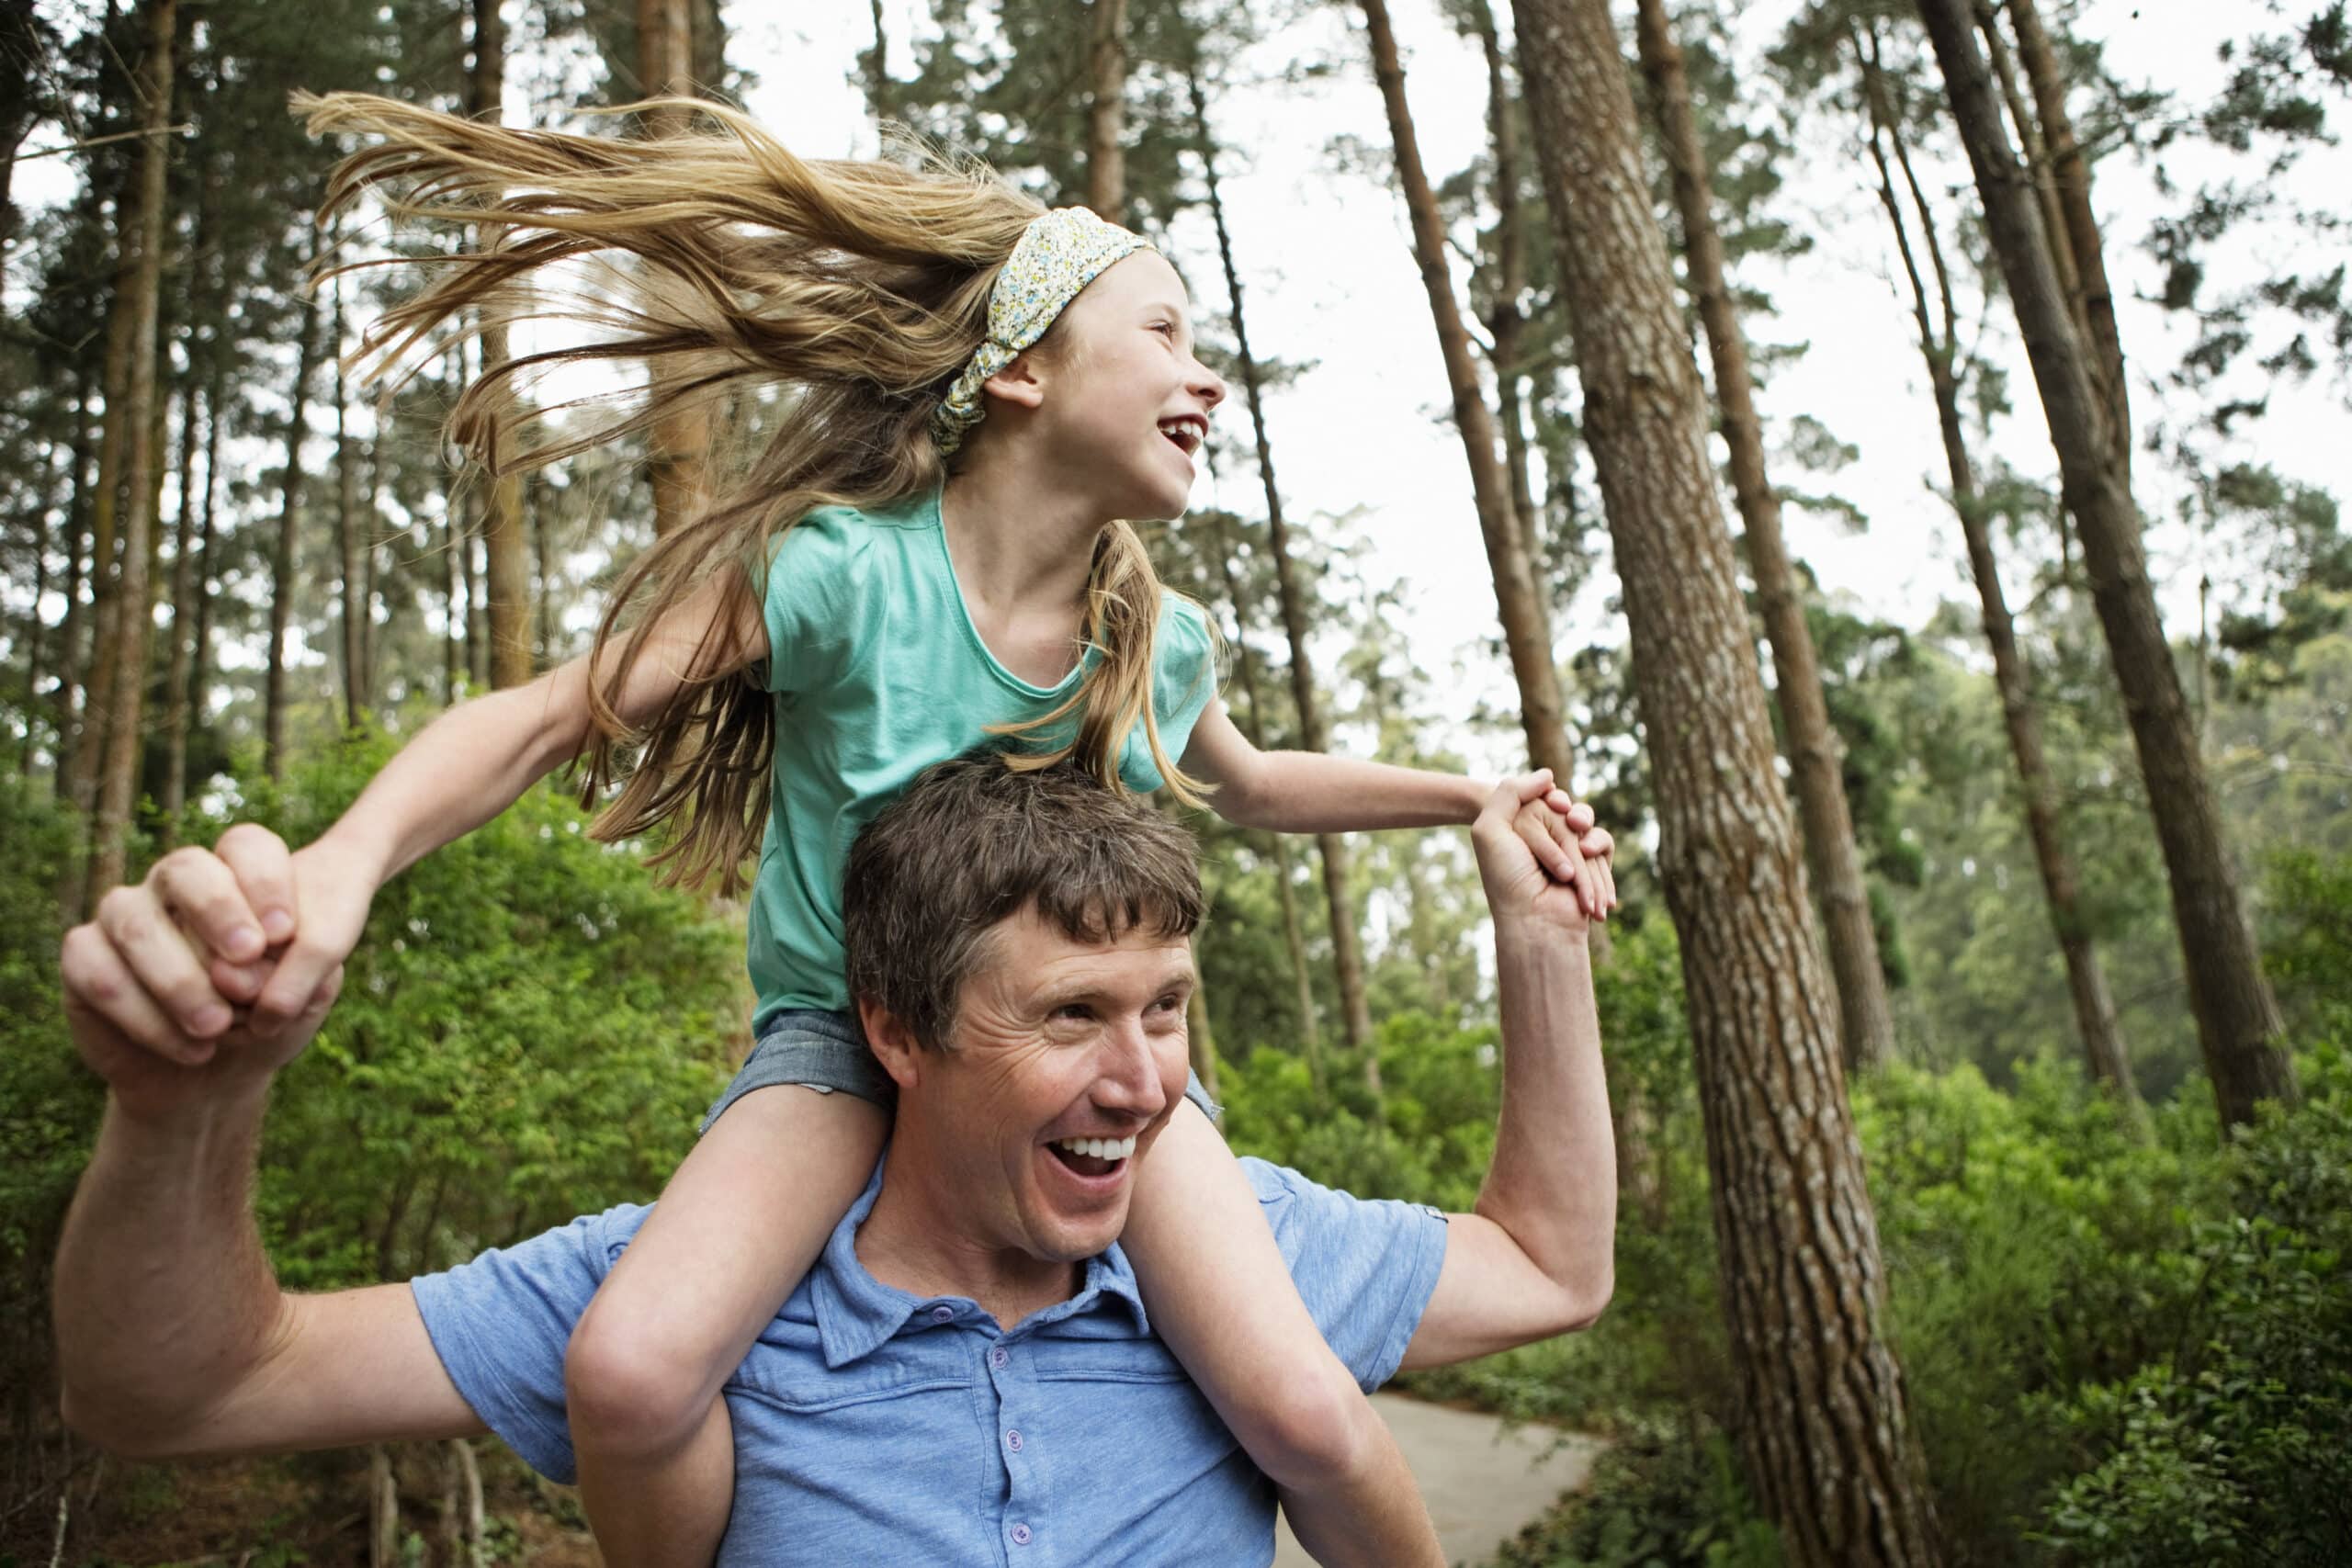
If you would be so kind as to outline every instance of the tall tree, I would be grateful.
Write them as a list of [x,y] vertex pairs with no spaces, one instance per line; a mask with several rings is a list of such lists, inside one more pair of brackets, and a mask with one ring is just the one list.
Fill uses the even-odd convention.
[[[512,470],[484,475],[481,529],[485,549],[489,631],[489,684],[499,689],[527,682],[532,671],[527,552],[520,473]],[[472,0],[471,61],[467,78],[466,107],[469,116],[496,122],[503,112],[505,41],[499,0]],[[507,327],[492,309],[485,310],[480,334],[481,373],[490,375],[509,359]],[[346,637],[351,670],[357,671],[365,664],[355,637]],[[351,605],[346,592],[346,621],[356,629],[362,617]],[[357,556],[345,546],[355,569]],[[343,464],[339,423],[339,467]]]
[[[1244,296],[1224,208],[1197,59],[1190,62],[1187,77],[1197,151],[1203,161],[1206,191],[1228,296],[1239,373],[1251,422],[1256,458],[1268,513],[1268,548],[1274,569],[1278,601],[1290,655],[1290,678],[1302,749],[1319,752],[1329,750],[1328,720],[1318,699],[1308,645],[1306,604],[1288,536],[1265,414],[1261,370],[1247,333]],[[1377,1056],[1369,1050],[1371,1029],[1361,943],[1351,886],[1351,857],[1345,839],[1338,833],[1317,834],[1333,948],[1334,970],[1341,1004],[1341,1037],[1348,1049],[1363,1053],[1369,1079],[1378,1088]]]
[[265,766],[271,778],[283,778],[286,764],[285,727],[287,713],[286,661],[287,642],[298,590],[296,577],[305,478],[301,447],[308,433],[307,404],[320,344],[320,312],[314,291],[305,293],[300,313],[296,373],[289,399],[278,524],[272,550],[264,721]]
[[1417,259],[1435,323],[1457,427],[1469,468],[1476,515],[1487,555],[1510,659],[1521,696],[1521,720],[1532,759],[1570,788],[1575,760],[1566,737],[1547,607],[1536,586],[1505,475],[1497,455],[1497,432],[1484,396],[1452,282],[1442,221],[1422,163],[1385,0],[1363,0],[1373,62],[1396,152],[1396,171],[1407,204]]
[[[1961,407],[1958,316],[1949,268],[1924,189],[1914,173],[1902,124],[1885,85],[1878,39],[1856,23],[1850,35],[1862,78],[1863,106],[1879,196],[1909,286],[1919,344],[1933,394],[1955,513],[1962,530],[2025,815],[2053,932],[2064,965],[2076,1029],[2091,1075],[2128,1108],[2138,1106],[2136,1089],[2108,982],[2092,940],[2075,858],[2066,844],[2030,674],[2018,644],[1991,538],[1989,506],[1978,489]],[[1920,268],[1888,155],[1900,166],[1935,277],[1934,303]]]
[[[1287,955],[1295,989],[1300,1043],[1308,1065],[1311,1081],[1318,1095],[1325,1086],[1320,1031],[1306,955],[1305,943],[1286,834],[1272,833],[1265,835],[1272,859]],[[1216,517],[1216,557],[1225,597],[1236,619],[1232,645],[1236,677],[1243,696],[1242,728],[1253,746],[1263,751],[1266,745],[1263,715],[1256,672],[1256,657],[1249,639],[1250,618],[1233,570],[1233,545],[1223,513]]]
[[1518,39],[1584,390],[1586,432],[1600,476],[1622,584],[1658,815],[1660,878],[1677,930],[1705,1127],[1723,1294],[1739,1392],[1738,1443],[1752,1486],[1800,1565],[1925,1564],[1939,1560],[1923,1463],[1885,1320],[1883,1271],[1817,948],[1809,938],[1804,877],[1795,828],[1775,775],[1770,715],[1704,443],[1704,411],[1644,170],[1632,96],[1606,0],[1514,0]]
[[1893,1049],[1893,1019],[1861,862],[1841,775],[1839,745],[1829,721],[1812,637],[1782,534],[1781,502],[1769,479],[1743,333],[1727,284],[1723,244],[1715,225],[1712,185],[1679,45],[1670,31],[1663,0],[1638,0],[1637,47],[1670,172],[1691,293],[1706,334],[1732,479],[1775,671],[1775,688],[1814,888],[1823,911],[1828,954],[1837,987],[1845,1063],[1849,1071],[1877,1067]]
[[[707,498],[707,467],[712,412],[706,404],[671,406],[650,428],[648,465],[654,501],[656,536],[665,536],[681,528]],[[639,83],[643,96],[690,97],[696,95],[695,10],[689,0],[637,0]],[[647,115],[644,133],[655,137],[680,134],[688,129],[689,114],[673,107]],[[492,0],[474,0],[479,6]]]
[[2064,498],[2076,527],[2096,607],[2115,668],[2165,861],[2200,1046],[2225,1126],[2247,1124],[2261,1100],[2295,1100],[2293,1063],[2279,1039],[2280,1019],[2253,939],[2191,719],[2151,590],[2137,512],[2105,401],[2036,217],[2030,184],[2003,130],[1984,58],[1977,49],[1963,0],[1918,0],[1983,203],[1992,248],[2017,314],[2059,462]]
[[2034,100],[2038,136],[2049,166],[2043,184],[2053,192],[2061,223],[2046,230],[2054,255],[2062,247],[2069,264],[2062,272],[2077,326],[2094,352],[2093,382],[2107,406],[2109,431],[2119,472],[2129,482],[2132,445],[2128,385],[2113,297],[2105,265],[2103,239],[2091,206],[2091,170],[2067,109],[2065,82],[2035,0],[2004,0]]
[[1090,0],[1087,206],[1114,222],[1122,221],[1125,197],[1125,102],[1128,65],[1126,32],[1128,0]]
[[123,880],[129,825],[143,739],[141,719],[146,680],[152,542],[156,536],[163,451],[161,393],[157,387],[158,330],[162,265],[169,237],[165,197],[177,24],[177,0],[148,0],[145,49],[139,78],[145,116],[136,186],[136,216],[123,223],[127,251],[119,275],[130,292],[116,306],[131,313],[124,420],[129,434],[124,491],[128,502],[118,592],[118,664],[106,729],[106,752],[94,832],[89,886],[108,888]]
[[1529,323],[1522,299],[1529,287],[1518,123],[1503,46],[1490,0],[1470,0],[1469,21],[1479,40],[1487,73],[1489,153],[1492,164],[1492,197],[1496,209],[1493,296],[1485,318],[1497,388],[1497,417],[1502,439],[1505,468],[1521,548],[1532,570],[1542,559],[1540,514],[1532,485],[1524,421],[1522,346]]

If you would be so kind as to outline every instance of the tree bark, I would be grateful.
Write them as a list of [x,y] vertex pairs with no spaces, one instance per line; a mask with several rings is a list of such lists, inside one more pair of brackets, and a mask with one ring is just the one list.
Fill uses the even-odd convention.
[[128,831],[142,743],[141,718],[150,627],[150,565],[160,490],[163,439],[158,386],[158,323],[163,258],[169,238],[164,200],[171,143],[163,132],[169,126],[175,80],[177,0],[150,0],[141,81],[147,114],[136,188],[138,220],[125,226],[126,237],[136,234],[137,252],[125,251],[120,275],[131,282],[129,374],[123,423],[130,449],[125,474],[126,514],[118,593],[117,669],[105,731],[107,746],[94,834],[89,883],[95,888],[109,888],[123,880]]
[[184,807],[190,649],[189,635],[193,625],[198,550],[194,483],[200,387],[193,374],[183,396],[178,500],[171,593],[170,639],[164,688],[165,762],[158,815],[164,848],[176,844],[180,813]]
[[2037,200],[2060,285],[2071,299],[2079,297],[2075,265],[2046,149],[2036,116],[2027,106],[2013,55],[1998,25],[1994,0],[1972,0],[1976,26],[1988,49],[1990,67],[2034,178]]
[[1723,245],[1713,218],[1711,179],[1690,96],[1681,51],[1669,30],[1663,0],[1638,0],[1637,37],[1683,232],[1689,285],[1708,340],[1735,496],[1744,525],[1761,614],[1773,655],[1775,687],[1812,879],[1820,906],[1839,1011],[1845,1066],[1849,1074],[1883,1066],[1893,1051],[1893,1019],[1862,868],[1841,774],[1842,748],[1829,722],[1813,640],[1782,533],[1781,502],[1769,479],[1743,333],[1727,286]]
[[1457,426],[1468,465],[1478,522],[1488,557],[1507,648],[1521,699],[1521,716],[1531,757],[1537,766],[1551,768],[1563,789],[1573,788],[1574,758],[1567,740],[1546,605],[1538,592],[1497,451],[1497,434],[1483,394],[1450,276],[1442,221],[1420,159],[1385,0],[1363,0],[1374,66],[1396,150],[1397,173],[1410,218],[1415,253],[1435,323]]
[[2096,355],[2092,367],[2094,385],[2106,400],[2109,437],[2119,472],[2129,484],[2132,458],[2132,433],[2127,380],[2111,288],[2105,269],[2102,236],[2090,204],[2091,175],[2065,105],[2065,85],[2034,0],[2005,0],[2033,96],[2063,228],[2052,230],[2054,251],[2060,233],[2074,264],[2069,282],[2076,319]]
[[67,639],[67,670],[82,671],[80,702],[74,706],[70,683],[62,693],[62,716],[71,709],[72,722],[61,734],[61,794],[85,816],[94,807],[119,649],[117,607],[119,602],[119,575],[117,565],[125,452],[135,433],[125,418],[132,376],[131,352],[135,310],[126,308],[136,290],[130,265],[142,252],[135,229],[141,209],[128,186],[118,199],[118,263],[104,366],[103,393],[105,404],[91,513],[91,552],[88,565],[90,643],[86,663],[82,660],[76,637]]
[[[649,433],[648,471],[654,496],[656,536],[665,536],[682,527],[706,502],[711,416],[707,406],[668,407],[654,422]],[[637,0],[640,90],[648,96],[695,96],[693,18],[686,0]],[[644,130],[650,138],[679,134],[688,129],[689,112],[673,108],[647,114]]]
[[1473,0],[1471,17],[1481,43],[1488,77],[1490,151],[1493,164],[1493,197],[1498,213],[1495,238],[1496,298],[1487,321],[1497,387],[1497,413],[1504,451],[1504,462],[1521,550],[1539,582],[1543,557],[1540,511],[1533,493],[1522,403],[1521,344],[1528,320],[1520,301],[1527,288],[1521,176],[1517,128],[1498,28],[1488,0]]
[[301,449],[307,431],[307,401],[319,348],[319,310],[314,294],[305,296],[300,317],[297,375],[291,393],[278,527],[272,556],[268,648],[265,694],[265,768],[271,778],[283,778],[285,763],[286,644],[297,587],[295,577],[304,483]]
[[1088,207],[1112,222],[1121,222],[1125,196],[1125,97],[1128,71],[1127,39],[1128,0],[1090,0],[1088,145]]
[[2258,1100],[2297,1099],[2293,1064],[2279,1038],[2282,1024],[2249,928],[2196,737],[2149,582],[2137,512],[2098,384],[2035,220],[2030,184],[2003,134],[1985,64],[1969,28],[1964,0],[1918,0],[1984,206],[1988,234],[2016,310],[2057,454],[2065,504],[2076,522],[2084,563],[2122,694],[2164,857],[2202,1052],[2225,1127],[2250,1123]]
[[[1206,118],[1204,96],[1195,63],[1188,71],[1188,85],[1211,211],[1231,306],[1238,362],[1251,422],[1257,461],[1267,507],[1269,552],[1274,568],[1279,604],[1290,655],[1290,675],[1302,750],[1328,750],[1328,728],[1318,701],[1308,648],[1304,597],[1290,550],[1263,406],[1261,378],[1247,333],[1242,286],[1234,259]],[[1369,1050],[1371,1030],[1360,940],[1350,886],[1351,858],[1345,840],[1337,833],[1316,834],[1328,908],[1336,980],[1341,1002],[1341,1036],[1348,1050],[1363,1052],[1369,1082],[1379,1091],[1377,1062]]]
[[53,652],[58,684],[50,700],[57,748],[53,755],[53,778],[59,793],[62,794],[73,731],[74,697],[79,673],[80,628],[85,617],[83,597],[86,569],[94,482],[90,469],[96,421],[91,411],[89,378],[85,367],[77,375],[76,418],[71,452],[68,497],[65,519],[65,557],[64,604]]
[[[1295,987],[1302,1048],[1309,1067],[1311,1081],[1318,1097],[1326,1088],[1320,1033],[1307,964],[1286,835],[1272,832],[1265,834],[1273,860],[1287,954]],[[1252,746],[1262,751],[1265,748],[1265,734],[1256,675],[1256,658],[1246,637],[1250,622],[1232,568],[1232,545],[1221,513],[1217,513],[1216,552],[1226,597],[1235,615],[1236,635],[1232,645],[1236,674],[1246,704],[1240,725]]]
[[[485,548],[490,648],[489,685],[503,688],[526,683],[532,674],[527,549],[522,509],[522,477],[515,471],[485,474],[481,532]],[[473,18],[472,59],[468,79],[467,107],[470,116],[495,123],[502,114],[505,41],[498,0],[471,0]],[[481,373],[487,378],[509,359],[507,327],[493,310],[485,310],[481,335]],[[657,31],[666,51],[668,34]],[[685,70],[682,51],[678,69]]]
[[[1187,1020],[1189,1064],[1212,1102],[1219,1098],[1217,1054],[1205,998],[1205,987],[1196,985],[1188,997]],[[1199,971],[1197,933],[1193,940],[1196,975]]]
[[356,479],[348,423],[347,389],[343,356],[345,324],[342,279],[338,275],[333,284],[334,395],[335,402],[335,466],[337,487],[336,526],[341,660],[343,667],[345,729],[357,730],[368,708],[362,642],[366,615],[358,541]]
[[[2064,964],[2075,1021],[2091,1077],[2116,1098],[2128,1123],[2137,1128],[2144,1119],[2109,989],[2081,907],[2079,874],[2064,839],[2029,669],[2018,645],[1994,553],[1985,505],[1976,487],[1960,403],[1956,306],[1929,208],[1911,168],[1881,76],[1874,39],[1866,51],[1855,28],[1871,132],[1869,147],[1878,178],[1879,193],[1912,294],[1920,347],[1933,389],[1954,509],[1963,532],[2020,794],[2053,933]],[[1939,309],[1931,310],[1928,288],[1919,270],[1886,153],[1886,141],[1896,151],[1933,264]]]
[[1908,1421],[1901,1368],[1884,1323],[1884,1278],[1819,953],[1807,934],[1807,897],[1795,827],[1776,780],[1767,702],[1704,444],[1703,405],[1643,164],[1630,89],[1605,0],[1516,0],[1517,32],[1585,395],[1585,419],[1618,560],[1660,824],[1659,876],[1678,931],[1707,1144],[1723,1294],[1737,1381],[1739,1444],[1751,1484],[1799,1566],[1924,1564],[1939,1561],[1921,1451]]

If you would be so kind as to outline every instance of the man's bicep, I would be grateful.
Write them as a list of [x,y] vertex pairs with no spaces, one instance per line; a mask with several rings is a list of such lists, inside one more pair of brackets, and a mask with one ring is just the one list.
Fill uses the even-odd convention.
[[1590,1317],[1581,1316],[1568,1292],[1543,1272],[1507,1231],[1491,1220],[1475,1213],[1450,1213],[1444,1259],[1430,1301],[1407,1348],[1400,1370],[1446,1365],[1520,1346],[1584,1326]]
[[489,1429],[459,1393],[436,1352],[409,1285],[398,1284],[285,1299],[285,1315],[266,1360],[188,1435],[193,1453],[214,1454],[312,1450],[395,1440],[425,1440],[481,1435]]

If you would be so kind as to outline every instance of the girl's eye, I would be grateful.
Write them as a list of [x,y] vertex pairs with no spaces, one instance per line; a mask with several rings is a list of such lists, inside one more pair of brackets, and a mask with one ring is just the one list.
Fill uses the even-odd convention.
[[1176,327],[1173,322],[1162,321],[1154,324],[1152,330],[1164,333],[1172,338],[1176,332]]

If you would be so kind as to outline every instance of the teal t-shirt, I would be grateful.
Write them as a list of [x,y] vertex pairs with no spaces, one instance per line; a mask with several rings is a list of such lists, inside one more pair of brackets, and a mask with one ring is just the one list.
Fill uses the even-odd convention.
[[[773,549],[763,598],[769,652],[763,673],[775,705],[775,747],[769,817],[749,914],[749,970],[758,997],[754,1027],[786,1008],[847,1009],[841,892],[849,849],[859,830],[924,769],[989,739],[986,727],[1033,719],[1053,710],[1078,684],[1084,661],[1051,689],[1021,681],[987,651],[956,584],[935,491],[879,512],[820,508],[788,530]],[[1162,601],[1152,696],[1162,750],[1178,759],[1216,686],[1212,643],[1201,611],[1171,594]],[[1120,772],[1128,787],[1147,793],[1163,783],[1139,723],[1125,741]]]

